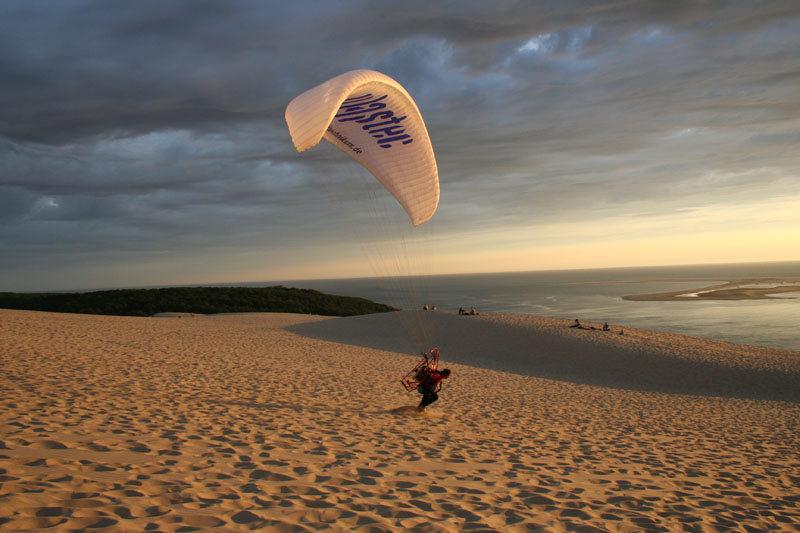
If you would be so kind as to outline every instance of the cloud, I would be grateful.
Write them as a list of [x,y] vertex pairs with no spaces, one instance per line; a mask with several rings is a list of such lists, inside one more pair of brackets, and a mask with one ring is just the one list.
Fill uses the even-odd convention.
[[[312,251],[347,225],[336,210],[359,217],[352,191],[363,171],[330,147],[320,147],[298,156],[291,147],[282,114],[291,97],[345,70],[374,67],[405,84],[423,112],[437,155],[443,190],[436,228],[444,234],[459,236],[465,217],[484,228],[537,227],[556,217],[597,222],[620,211],[660,217],[705,205],[734,206],[750,195],[756,202],[798,194],[797,132],[800,119],[797,64],[800,59],[800,17],[792,1],[753,5],[718,1],[486,2],[377,4],[368,1],[265,3],[253,1],[143,1],[118,5],[86,0],[73,2],[7,2],[0,4],[0,242],[0,275],[25,280],[24,266],[60,254],[160,254],[178,250],[193,257],[203,251],[226,249],[226,257],[242,257],[255,247],[274,253],[303,243]],[[351,190],[331,206],[331,183],[346,184]]]

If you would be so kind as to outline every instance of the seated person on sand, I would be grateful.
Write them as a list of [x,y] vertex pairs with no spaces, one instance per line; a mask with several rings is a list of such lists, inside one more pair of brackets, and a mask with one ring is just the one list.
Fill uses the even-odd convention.
[[474,306],[473,308],[472,306],[469,314],[474,316],[480,314],[475,310]]
[[464,315],[467,314],[463,307],[460,307],[458,311],[459,316],[460,315]]
[[429,309],[428,305],[426,303],[423,307],[423,310],[428,311]]
[[609,326],[607,322],[604,322],[602,329],[602,331],[610,331],[610,330]]
[[568,327],[572,328],[582,328],[582,327],[578,319],[576,317],[573,324]]

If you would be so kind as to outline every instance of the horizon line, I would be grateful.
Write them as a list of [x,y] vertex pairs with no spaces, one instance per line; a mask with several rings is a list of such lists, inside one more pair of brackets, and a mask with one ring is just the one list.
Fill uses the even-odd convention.
[[[184,287],[243,286],[250,284],[274,284],[330,281],[382,279],[397,278],[431,278],[453,276],[473,276],[500,274],[513,274],[559,272],[599,271],[635,269],[649,269],[687,267],[722,266],[791,263],[800,263],[800,260],[776,260],[774,261],[755,261],[712,263],[683,263],[659,265],[638,265],[607,267],[519,270],[484,271],[476,272],[455,272],[435,274],[412,274],[400,276],[358,276],[354,277],[310,278],[254,281],[228,281],[202,282],[175,284],[154,284],[107,287],[60,289],[30,290],[18,291],[19,293],[45,293],[49,292],[62,293],[77,292],[77,293],[135,289],[180,288]],[[7,292],[12,293],[17,291],[4,290],[0,292]]]

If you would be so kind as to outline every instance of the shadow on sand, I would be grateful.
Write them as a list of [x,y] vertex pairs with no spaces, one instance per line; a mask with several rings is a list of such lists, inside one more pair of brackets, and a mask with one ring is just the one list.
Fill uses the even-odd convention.
[[[667,393],[800,402],[800,357],[775,371],[767,365],[754,365],[723,357],[712,359],[694,354],[707,349],[708,344],[686,337],[684,355],[675,355],[652,344],[647,345],[628,337],[615,339],[613,334],[596,331],[575,332],[555,321],[523,327],[512,323],[475,317],[464,317],[449,313],[431,312],[425,318],[445,361],[477,367],[589,385]],[[387,351],[411,354],[408,336],[394,312],[334,319],[291,326],[287,330],[304,336],[339,343]],[[763,352],[769,358],[792,357],[767,349],[755,348],[757,357]],[[717,343],[721,351],[735,345]]]

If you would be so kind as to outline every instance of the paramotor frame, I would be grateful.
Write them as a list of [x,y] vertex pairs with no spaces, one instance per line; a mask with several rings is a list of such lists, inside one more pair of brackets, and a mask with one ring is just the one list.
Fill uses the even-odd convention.
[[430,373],[438,369],[439,353],[438,348],[433,348],[428,353],[424,353],[422,358],[407,375],[400,380],[407,391],[415,391]]

